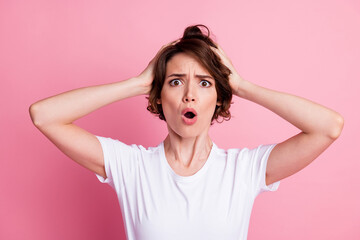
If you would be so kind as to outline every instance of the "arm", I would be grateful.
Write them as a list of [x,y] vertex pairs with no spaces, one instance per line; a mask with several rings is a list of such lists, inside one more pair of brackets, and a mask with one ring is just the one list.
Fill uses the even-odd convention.
[[76,89],[41,100],[31,105],[29,109],[31,118],[35,126],[52,142],[65,154],[79,164],[92,171],[106,178],[102,149],[100,143],[94,135],[79,127],[72,122],[108,104],[127,98],[143,94],[148,94],[151,88],[151,84],[153,80],[153,66],[157,56],[155,56],[144,71],[137,77],[118,82],[107,84]]
[[231,62],[226,56],[223,50],[220,47],[219,50],[215,50],[221,58],[224,64],[228,66],[232,73],[230,76],[230,84],[233,90],[233,93],[239,97],[252,101],[272,111],[301,130],[300,133],[276,145],[269,157],[266,172],[266,184],[268,185],[287,177],[299,171],[308,165],[338,138],[342,130],[344,121],[341,115],[336,112],[325,107],[300,97],[289,94],[276,91],[261,87],[242,79],[233,66]]
[[101,85],[82,88],[73,90],[41,100],[31,105],[29,111],[33,122],[36,127],[53,143],[66,155],[82,166],[106,178],[102,149],[100,143],[94,135],[79,127],[72,123],[74,121],[92,112],[101,107],[116,101],[146,93],[146,89],[138,78],[132,78],[124,81]]

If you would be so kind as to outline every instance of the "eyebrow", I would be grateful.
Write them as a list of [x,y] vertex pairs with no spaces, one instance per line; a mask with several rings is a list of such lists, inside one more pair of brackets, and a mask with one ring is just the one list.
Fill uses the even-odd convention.
[[[174,73],[175,74],[171,74],[165,78],[174,77],[182,77],[186,76],[186,74]],[[208,75],[194,75],[198,78],[208,78],[212,79],[214,78]]]

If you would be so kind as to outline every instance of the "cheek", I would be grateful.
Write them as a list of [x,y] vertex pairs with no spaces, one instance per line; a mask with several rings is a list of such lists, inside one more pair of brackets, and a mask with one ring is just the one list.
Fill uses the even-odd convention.
[[215,89],[213,91],[207,92],[205,97],[203,98],[206,99],[206,105],[210,106],[214,105],[214,108],[217,102],[217,93]]
[[161,101],[163,112],[167,120],[170,120],[172,116],[174,116],[176,113],[178,107],[177,104],[178,102],[174,96],[169,96],[169,94],[162,94],[161,97]]
[[216,108],[216,104],[214,102],[213,104],[209,104],[206,110],[206,114],[207,118],[211,120],[214,114]]
[[201,105],[202,112],[203,112],[207,119],[212,119],[216,106],[217,102],[217,98],[216,91],[212,92],[206,96],[204,96],[204,100]]

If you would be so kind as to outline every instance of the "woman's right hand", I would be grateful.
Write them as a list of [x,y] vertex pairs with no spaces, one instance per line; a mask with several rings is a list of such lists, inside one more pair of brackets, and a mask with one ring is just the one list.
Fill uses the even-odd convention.
[[178,39],[167,44],[162,46],[160,50],[158,51],[156,55],[149,63],[147,67],[143,70],[141,74],[137,76],[137,80],[138,79],[143,82],[143,83],[145,87],[145,94],[149,94],[152,87],[152,83],[154,78],[154,71],[155,63],[163,49],[170,45],[173,45],[180,41]]

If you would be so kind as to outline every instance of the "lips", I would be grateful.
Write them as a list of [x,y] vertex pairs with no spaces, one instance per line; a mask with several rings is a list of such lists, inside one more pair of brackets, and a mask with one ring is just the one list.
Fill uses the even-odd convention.
[[191,108],[187,108],[182,111],[182,119],[185,124],[190,125],[194,124],[197,120],[197,111],[196,113],[195,109]]

